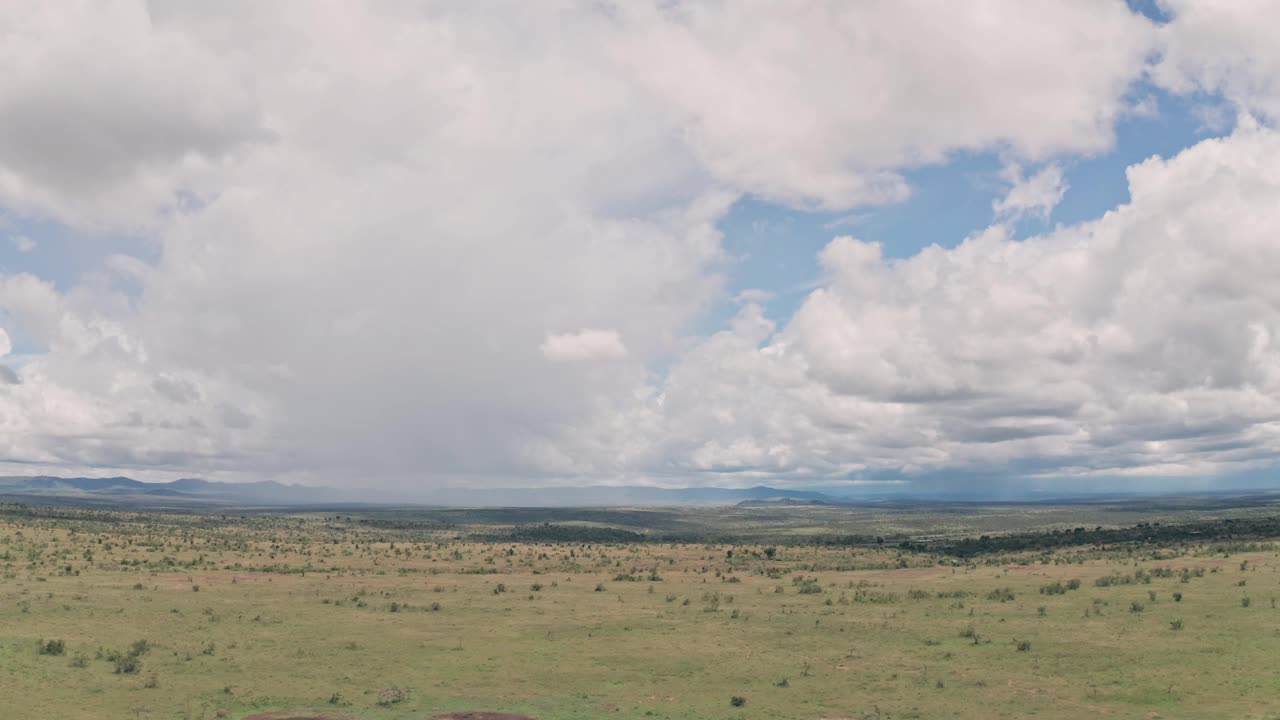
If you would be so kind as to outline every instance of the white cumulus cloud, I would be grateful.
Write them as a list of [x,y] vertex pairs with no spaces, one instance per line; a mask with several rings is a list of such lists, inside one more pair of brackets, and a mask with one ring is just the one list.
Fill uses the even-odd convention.
[[1152,71],[1154,80],[1173,91],[1183,93],[1198,91],[1222,96],[1243,111],[1266,116],[1273,121],[1280,120],[1280,44],[1275,42],[1275,28],[1280,25],[1280,5],[1272,0],[1236,0],[1232,2],[1209,2],[1202,0],[1162,0],[1162,5],[1172,16],[1172,21],[1161,27],[1159,33],[1160,56]]
[[583,329],[576,332],[557,334],[548,334],[545,340],[540,346],[540,350],[547,359],[554,361],[565,361],[569,362],[605,359],[621,359],[627,356],[627,350],[616,330]]
[[967,471],[999,475],[1211,475],[1270,465],[1280,458],[1280,293],[1272,280],[1280,270],[1280,245],[1273,234],[1280,223],[1280,132],[1247,127],[1224,139],[1207,140],[1167,160],[1153,158],[1129,169],[1131,202],[1098,219],[1018,242],[998,225],[951,249],[933,247],[905,260],[886,260],[878,245],[847,236],[832,241],[821,256],[829,278],[781,329],[752,306],[745,308],[733,328],[708,339],[675,366],[656,401],[637,411],[637,424],[660,428],[649,462],[694,471],[763,471],[783,478]]
[[1012,164],[1006,166],[1001,173],[1002,180],[1008,185],[1007,193],[993,202],[993,209],[997,216],[1004,218],[1015,219],[1026,216],[1038,217],[1043,220],[1048,218],[1053,209],[1062,199],[1068,187],[1060,167],[1051,165],[1042,169],[1030,177],[1024,177],[1022,167]]

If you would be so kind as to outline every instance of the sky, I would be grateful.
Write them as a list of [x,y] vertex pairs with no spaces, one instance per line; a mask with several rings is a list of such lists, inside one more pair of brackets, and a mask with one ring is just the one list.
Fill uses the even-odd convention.
[[498,2],[22,2],[0,5],[0,474],[125,474],[140,479],[266,480],[370,489],[618,484],[701,486],[1004,488],[1211,487],[1270,483],[1280,461],[1280,43],[1280,2],[1056,0],[726,2],[681,0]]

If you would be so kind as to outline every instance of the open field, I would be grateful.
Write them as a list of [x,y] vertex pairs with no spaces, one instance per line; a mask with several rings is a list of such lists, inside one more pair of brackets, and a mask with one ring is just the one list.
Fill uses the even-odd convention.
[[[1264,538],[1080,546],[963,558],[884,545],[830,546],[801,543],[816,514],[824,531],[864,521],[869,535],[916,523],[924,535],[946,528],[992,530],[971,513],[857,519],[832,508],[761,510],[801,520],[761,522],[755,530],[783,527],[777,543],[477,542],[502,528],[469,510],[438,514],[273,514],[218,515],[0,506],[0,715],[15,718],[238,718],[275,711],[304,711],[323,718],[420,718],[471,710],[519,713],[538,718],[1081,718],[1280,718],[1280,608],[1280,546]],[[516,523],[564,522],[566,527],[641,527],[644,510],[520,517]],[[1096,520],[1094,508],[1047,522],[997,518],[997,523],[1051,529]],[[665,518],[668,524],[718,510],[699,509]],[[1218,510],[1200,507],[1195,517],[1217,517]]]

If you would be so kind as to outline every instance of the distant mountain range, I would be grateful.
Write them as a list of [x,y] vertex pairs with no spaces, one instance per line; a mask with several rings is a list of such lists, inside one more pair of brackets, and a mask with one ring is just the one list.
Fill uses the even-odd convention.
[[103,499],[162,501],[168,499],[177,500],[242,504],[288,505],[333,501],[343,494],[330,488],[320,488],[286,485],[272,481],[245,483],[226,483],[189,478],[166,482],[148,483],[121,476],[104,478],[37,476],[0,476],[0,494]]
[[316,507],[395,506],[564,508],[726,505],[763,508],[793,506],[936,502],[1009,502],[1013,503],[1094,502],[1145,497],[1208,497],[1256,495],[1271,504],[1278,490],[1267,488],[1228,488],[1174,492],[1136,492],[1126,488],[1101,489],[1070,487],[1071,492],[996,493],[974,485],[964,485],[945,494],[909,493],[897,486],[870,488],[823,487],[819,490],[798,490],[759,486],[748,488],[663,488],[644,486],[595,486],[524,488],[436,488],[385,490],[363,488],[349,489],[285,484],[273,481],[230,483],[191,478],[162,482],[143,482],[126,477],[61,477],[41,475],[37,476],[0,476],[0,502],[26,502],[205,507]]
[[452,488],[429,491],[425,501],[433,504],[462,506],[497,505],[514,507],[627,506],[702,505],[731,505],[749,501],[775,501],[783,499],[811,504],[803,501],[835,502],[829,495],[812,491],[786,490],[763,486],[742,489],[720,488],[663,488],[643,486],[587,486],[582,487],[513,488],[499,490]]
[[227,483],[190,478],[164,482],[143,482],[122,476],[101,478],[40,476],[0,476],[0,495],[78,499],[107,502],[157,504],[169,503],[286,506],[337,504],[540,507],[598,507],[607,506],[831,504],[838,501],[820,492],[778,489],[762,486],[743,489],[709,488],[660,488],[640,486],[610,486],[486,489],[452,488],[427,490],[415,495],[366,493],[323,487],[284,484],[272,481],[244,483]]

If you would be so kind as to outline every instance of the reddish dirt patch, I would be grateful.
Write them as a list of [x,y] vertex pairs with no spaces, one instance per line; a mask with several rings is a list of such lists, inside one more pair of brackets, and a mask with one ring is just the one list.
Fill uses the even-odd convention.
[[535,720],[531,717],[526,715],[512,715],[507,712],[476,712],[469,711],[465,712],[447,712],[443,715],[437,715],[430,720]]

